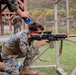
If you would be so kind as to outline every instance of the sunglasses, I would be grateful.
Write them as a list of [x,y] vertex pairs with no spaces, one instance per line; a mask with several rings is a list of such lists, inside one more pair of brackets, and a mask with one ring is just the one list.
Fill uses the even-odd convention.
[[42,34],[42,32],[36,32],[34,33]]

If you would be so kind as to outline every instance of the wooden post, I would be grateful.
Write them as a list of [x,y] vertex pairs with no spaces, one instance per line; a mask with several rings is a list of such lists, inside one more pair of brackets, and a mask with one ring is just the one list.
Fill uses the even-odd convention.
[[9,21],[9,30],[12,31],[12,23],[10,18]]
[[3,35],[3,31],[2,22],[2,14],[1,7],[1,3],[0,5],[0,35]]
[[66,12],[67,16],[66,14],[67,20],[67,34],[69,34],[69,0],[66,0],[66,8],[67,14]]
[[54,3],[55,4],[56,4],[60,1],[62,0],[55,0]]
[[[57,35],[58,31],[58,24],[57,11],[57,4],[54,4],[54,14],[55,26],[55,32]],[[59,64],[59,56],[58,58],[59,53],[58,46],[58,42],[56,40],[56,48],[55,46],[56,50],[56,65],[58,68]]]
[[[24,11],[27,11],[27,0],[24,0]],[[28,24],[24,23],[24,29],[28,29]]]
[[9,30],[12,31],[12,25],[11,18],[10,14],[6,17],[8,17],[9,23]]
[[[59,58],[59,51],[58,42],[56,40],[56,48],[55,46],[56,54],[56,68],[57,70],[60,75],[69,75],[60,67]],[[54,6],[54,13],[55,25],[55,32],[57,35],[58,31],[58,23],[57,10],[57,3],[55,3]]]

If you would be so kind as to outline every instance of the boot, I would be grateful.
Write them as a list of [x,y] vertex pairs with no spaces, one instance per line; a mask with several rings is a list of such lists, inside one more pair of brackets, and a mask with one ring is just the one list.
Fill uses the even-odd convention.
[[5,70],[5,64],[2,62],[0,62],[0,71],[4,72]]
[[20,75],[37,75],[37,73],[30,70],[29,70],[27,66],[23,66],[21,70],[20,71]]

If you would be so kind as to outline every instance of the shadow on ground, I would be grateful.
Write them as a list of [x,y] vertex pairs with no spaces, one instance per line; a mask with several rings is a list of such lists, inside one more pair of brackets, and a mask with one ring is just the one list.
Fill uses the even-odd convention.
[[56,69],[54,68],[39,68],[37,69],[32,69],[32,70],[37,72],[38,74],[36,75],[59,75]]

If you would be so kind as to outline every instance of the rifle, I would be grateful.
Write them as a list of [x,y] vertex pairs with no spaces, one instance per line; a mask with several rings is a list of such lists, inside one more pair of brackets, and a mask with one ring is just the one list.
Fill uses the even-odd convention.
[[44,31],[42,35],[40,36],[31,36],[33,37],[29,38],[29,41],[38,40],[43,40],[41,39],[46,40],[48,40],[48,42],[52,41],[56,41],[61,40],[67,38],[67,35],[65,34],[52,34],[52,32],[50,31]]
[[40,40],[44,39],[42,40],[48,40],[48,44],[49,42],[50,44],[51,49],[53,45],[53,41],[57,41],[61,40],[61,42],[59,52],[59,56],[60,56],[62,52],[62,48],[63,40],[68,37],[67,36],[66,34],[52,34],[52,31],[44,31],[42,35],[40,36],[31,36],[33,37],[29,38],[29,41]]

